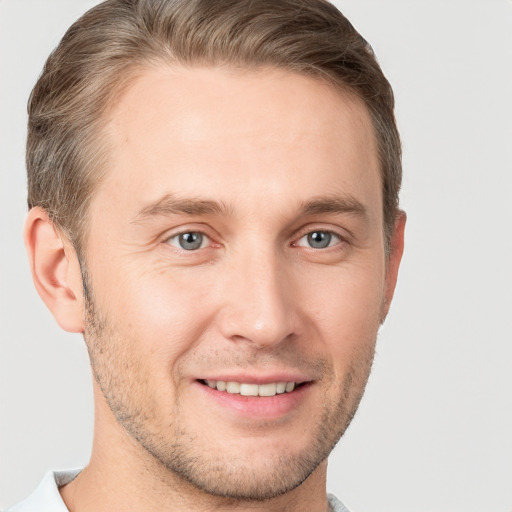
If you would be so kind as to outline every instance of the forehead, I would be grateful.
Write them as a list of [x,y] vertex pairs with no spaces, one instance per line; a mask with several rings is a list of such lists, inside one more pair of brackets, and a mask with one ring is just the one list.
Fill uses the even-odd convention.
[[126,91],[110,113],[106,132],[111,150],[108,174],[93,202],[107,200],[110,205],[140,207],[167,193],[206,197],[228,203],[243,196],[247,207],[251,198],[258,202],[264,197],[279,201],[285,206],[288,198],[295,197],[297,203],[307,201],[307,195],[348,193],[375,207],[377,213],[381,208],[381,194],[376,145],[370,116],[362,101],[349,93],[341,91],[321,80],[284,70],[265,68],[242,70],[227,67],[193,68],[163,66],[143,71]]

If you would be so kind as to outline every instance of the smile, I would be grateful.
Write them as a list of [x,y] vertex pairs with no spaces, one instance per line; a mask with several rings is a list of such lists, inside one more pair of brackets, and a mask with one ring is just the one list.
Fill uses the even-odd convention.
[[203,380],[202,383],[213,389],[231,394],[237,394],[243,396],[252,396],[269,397],[274,396],[277,394],[283,394],[292,392],[301,383],[291,382],[280,382],[260,384],[242,382],[214,380]]

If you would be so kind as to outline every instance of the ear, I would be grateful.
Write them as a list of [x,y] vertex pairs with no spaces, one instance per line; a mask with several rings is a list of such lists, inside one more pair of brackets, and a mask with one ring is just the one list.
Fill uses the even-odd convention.
[[398,272],[404,249],[404,235],[406,220],[406,215],[404,211],[399,211],[396,218],[392,238],[390,242],[390,251],[387,262],[385,283],[384,298],[382,306],[381,319],[381,323],[383,323],[388,313],[394,293],[398,275]]
[[82,282],[79,262],[74,249],[63,233],[58,230],[48,216],[45,210],[39,207],[34,207],[29,211],[25,224],[24,239],[34,283],[38,293],[55,318],[60,327],[69,332],[84,332],[84,326]]

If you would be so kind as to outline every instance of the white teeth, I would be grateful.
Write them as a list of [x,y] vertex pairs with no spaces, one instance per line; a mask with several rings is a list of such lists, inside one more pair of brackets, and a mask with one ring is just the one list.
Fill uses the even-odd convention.
[[268,384],[264,384],[259,386],[259,396],[273,396],[276,394],[277,390],[277,384],[275,383],[270,383]]
[[240,383],[236,382],[227,382],[226,385],[226,391],[231,394],[239,394],[240,392]]
[[270,397],[279,394],[288,393],[294,390],[296,386],[296,382],[285,382],[269,383],[260,385],[249,383],[242,383],[231,381],[225,381],[205,380],[206,384],[211,388],[226,392],[232,394],[239,394],[243,396],[255,396]]
[[285,392],[286,390],[286,382],[280,382],[278,383],[277,384],[277,391],[276,389],[277,394],[281,394]]
[[249,384],[244,383],[240,384],[240,394],[243,396],[258,396],[259,388],[258,390],[259,386],[256,384]]

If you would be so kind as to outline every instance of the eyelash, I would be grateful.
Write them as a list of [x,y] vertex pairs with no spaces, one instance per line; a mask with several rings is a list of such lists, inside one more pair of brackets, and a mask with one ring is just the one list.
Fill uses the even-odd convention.
[[[197,230],[185,230],[178,233],[172,235],[166,238],[164,242],[174,247],[180,251],[190,253],[198,251],[196,250],[207,248],[202,246],[206,241],[212,243],[212,238],[204,233],[203,231]],[[201,242],[201,246],[196,249],[187,249],[179,245],[180,237],[188,234],[193,235],[198,235],[202,238]],[[178,245],[171,244],[171,240],[176,240]]]
[[[300,247],[306,247],[307,249],[318,250],[325,250],[338,245],[344,242],[343,238],[340,234],[335,232],[331,230],[321,229],[313,229],[301,235],[292,245]],[[310,245],[305,246],[299,245],[300,241],[307,238],[320,233],[328,236],[328,245],[325,247],[313,247]],[[332,239],[338,240],[331,244]],[[310,242],[310,240],[307,241]]]
[[[347,241],[338,233],[334,231],[326,229],[311,229],[304,232],[290,245],[293,247],[303,247],[309,250],[317,251],[321,251],[335,247]],[[212,246],[212,242],[215,245],[220,246],[220,244],[215,244],[210,236],[200,230],[184,230],[165,238],[164,242],[174,247],[181,252],[188,253],[192,253],[196,252],[200,249],[205,249]],[[328,236],[328,245],[324,247],[313,247],[310,245],[300,245],[300,241],[315,234],[321,234]],[[200,247],[187,249],[180,245],[180,237],[187,234],[194,235],[199,235],[201,239]],[[170,242],[172,240],[176,240],[176,245]],[[204,247],[204,243],[208,243],[208,246]],[[331,243],[334,238],[335,243]]]

